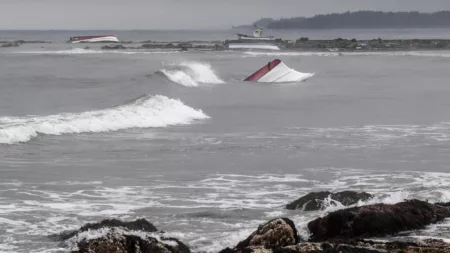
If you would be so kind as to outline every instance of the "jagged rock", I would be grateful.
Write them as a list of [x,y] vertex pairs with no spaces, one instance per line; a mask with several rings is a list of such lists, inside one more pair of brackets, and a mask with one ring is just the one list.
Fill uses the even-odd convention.
[[163,235],[142,234],[142,233],[137,234],[129,231],[123,231],[113,227],[107,234],[99,238],[91,239],[85,239],[78,242],[77,245],[78,249],[71,252],[72,253],[190,253],[189,248],[178,240],[173,238],[164,237]]
[[236,252],[255,252],[262,253],[269,249],[291,245],[294,245],[300,242],[297,229],[296,230],[295,225],[292,220],[285,218],[278,218],[270,221],[263,225],[260,225],[256,231],[251,234],[248,238],[238,243],[236,247],[233,249],[228,248],[221,251],[221,253]]
[[236,251],[229,249],[227,251],[223,251],[220,253],[235,253],[239,252],[252,253],[450,253],[450,245],[440,240],[425,240],[419,243],[405,242],[378,242],[362,240],[355,241],[341,241],[332,243],[328,242],[316,243],[307,242],[283,247],[279,247],[271,249],[266,249],[262,247],[258,247],[246,248],[245,251]]
[[134,221],[130,222],[124,222],[119,220],[113,219],[106,219],[98,223],[90,223],[86,224],[76,231],[63,232],[58,235],[51,235],[50,237],[56,240],[66,240],[77,235],[78,234],[90,230],[97,230],[103,228],[110,228],[117,227],[124,228],[130,230],[140,231],[147,232],[156,232],[158,231],[156,227],[145,219],[138,219]]
[[76,249],[71,249],[71,253],[190,253],[189,248],[178,239],[169,237],[162,232],[157,232],[157,230],[151,223],[144,219],[140,219],[130,222],[124,222],[114,219],[109,220],[104,220],[99,223],[86,224],[76,231],[69,233],[59,235],[58,239],[67,241],[69,245],[76,245]]
[[317,192],[310,193],[302,197],[287,205],[286,204],[286,209],[293,210],[297,209],[301,209],[305,211],[319,210],[326,207],[325,203],[328,198],[330,198],[333,200],[328,204],[336,205],[335,200],[346,206],[354,204],[361,200],[363,201],[372,198],[371,194],[365,192],[345,191],[336,193],[332,193],[327,191]]
[[102,46],[101,49],[106,50],[115,50],[126,49],[126,47],[122,45],[104,45],[106,46]]
[[333,212],[322,218],[319,218],[308,223],[308,228],[311,234],[310,241],[323,241],[339,239],[359,238],[381,236],[391,235],[402,231],[409,230],[422,229],[427,225],[441,221],[445,218],[450,216],[450,210],[449,208],[428,203],[420,200],[410,200],[392,205],[380,204],[357,207],[340,210]]
[[15,42],[7,42],[3,44],[0,46],[1,47],[19,47],[19,43]]

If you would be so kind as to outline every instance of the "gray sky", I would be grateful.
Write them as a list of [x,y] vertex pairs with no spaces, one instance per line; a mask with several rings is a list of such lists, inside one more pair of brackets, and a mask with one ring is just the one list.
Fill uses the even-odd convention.
[[400,11],[417,11],[430,12],[442,10],[450,10],[450,0],[0,0],[0,29],[217,29],[226,29],[234,25],[249,24],[258,19],[264,17],[280,18],[285,17],[310,16],[321,13],[338,12],[365,10]]

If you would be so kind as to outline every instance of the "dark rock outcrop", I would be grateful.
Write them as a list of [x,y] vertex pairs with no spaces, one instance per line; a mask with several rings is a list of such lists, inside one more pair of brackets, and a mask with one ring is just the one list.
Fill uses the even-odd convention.
[[353,241],[326,242],[314,243],[310,242],[287,246],[268,249],[261,247],[256,247],[248,248],[244,251],[237,251],[229,249],[223,251],[220,253],[238,253],[242,252],[249,253],[389,253],[450,253],[450,245],[440,240],[425,240],[422,242],[415,243],[411,242],[377,242],[366,240],[355,240]]
[[336,205],[336,200],[345,206],[356,204],[360,200],[364,201],[373,197],[371,194],[365,192],[345,191],[336,193],[332,193],[327,191],[317,192],[310,193],[302,197],[287,205],[286,204],[286,209],[292,210],[299,209],[306,211],[320,210],[326,207],[325,202],[327,198],[332,198],[330,204]]
[[445,218],[450,216],[450,210],[449,208],[428,203],[420,200],[410,200],[392,205],[384,204],[380,204],[357,207],[340,210],[333,212],[322,218],[319,218],[308,223],[308,228],[311,234],[310,241],[325,241],[339,239],[361,238],[391,235],[402,231],[409,230],[422,229],[427,225],[441,221]]
[[234,252],[253,252],[250,250],[254,248],[271,249],[290,245],[294,245],[300,242],[297,229],[296,230],[295,225],[292,220],[285,218],[278,218],[270,221],[263,225],[260,225],[256,231],[251,234],[248,238],[238,243],[236,247],[232,249],[228,248],[221,251],[221,253]]
[[117,50],[128,49],[124,46],[122,45],[104,45],[106,46],[102,46],[101,49],[106,50]]
[[190,253],[189,248],[183,243],[177,239],[166,236],[164,232],[159,232],[151,223],[144,219],[140,219],[130,222],[124,222],[114,219],[108,220],[108,219],[98,223],[90,223],[82,226],[79,230],[51,237],[64,241],[68,240],[72,245],[76,244],[77,248],[70,253]]
[[136,235],[132,233],[127,233],[122,231],[118,232],[113,228],[106,235],[96,239],[87,240],[83,240],[77,243],[78,249],[70,253],[190,253],[189,248],[178,240],[173,238],[165,237],[161,236],[160,238],[154,237],[147,235]]
[[1,47],[19,47],[19,43],[15,42],[7,42],[3,44],[0,46]]
[[158,231],[156,227],[145,219],[138,219],[134,221],[128,222],[124,222],[119,220],[113,219],[106,219],[98,223],[88,223],[83,226],[78,230],[74,231],[63,232],[57,235],[51,235],[50,238],[57,240],[66,240],[73,237],[82,232],[90,230],[97,230],[103,228],[112,228],[116,227],[123,228],[129,230],[141,231],[146,232],[156,232]]

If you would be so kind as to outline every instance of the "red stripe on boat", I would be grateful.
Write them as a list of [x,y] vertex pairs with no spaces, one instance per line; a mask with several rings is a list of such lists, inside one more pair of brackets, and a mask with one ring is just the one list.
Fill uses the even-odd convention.
[[114,35],[96,35],[94,36],[77,36],[73,37],[74,39],[81,40],[91,39],[95,38],[110,37],[110,36],[115,37]]
[[257,81],[262,77],[268,73],[269,71],[275,67],[280,63],[281,63],[281,60],[277,59],[275,59],[267,64],[257,71],[245,79],[244,81]]

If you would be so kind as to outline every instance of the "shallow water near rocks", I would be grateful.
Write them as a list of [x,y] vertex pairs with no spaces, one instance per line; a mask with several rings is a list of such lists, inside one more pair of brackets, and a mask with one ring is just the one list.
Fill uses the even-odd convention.
[[[450,201],[449,153],[450,149],[449,55],[448,51],[395,53],[348,54],[339,55],[318,53],[116,51],[100,51],[100,45],[92,45],[90,49],[83,49],[84,45],[65,44],[66,32],[52,35],[56,42],[45,46],[29,44],[0,51],[0,252],[68,252],[70,247],[51,240],[47,236],[107,218],[131,220],[142,217],[190,246],[194,252],[216,252],[245,238],[262,223],[274,217],[287,217],[294,220],[303,237],[307,237],[306,223],[342,205],[318,212],[287,211],[283,208],[286,204],[311,191],[359,190],[375,194],[375,199],[357,204],[396,203],[409,198],[417,198],[430,201]],[[305,82],[281,84],[245,83],[243,79],[274,58],[279,58],[289,67],[304,73],[316,73]],[[445,222],[407,235],[418,238],[425,237],[449,238],[450,223]],[[159,73],[165,69],[180,71],[184,80],[195,80],[195,86]],[[0,32],[1,37],[35,38],[33,34],[20,35]]]

